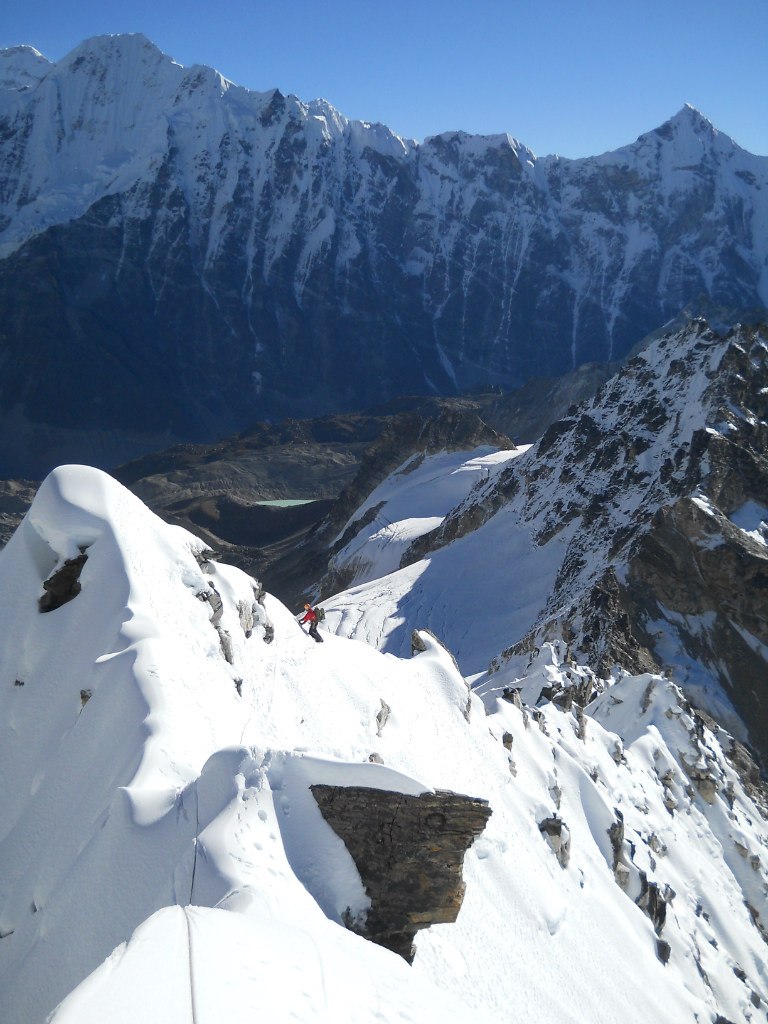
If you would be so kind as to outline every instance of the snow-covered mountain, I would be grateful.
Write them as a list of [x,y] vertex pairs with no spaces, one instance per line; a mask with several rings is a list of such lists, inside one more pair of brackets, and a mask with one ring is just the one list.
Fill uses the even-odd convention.
[[309,415],[365,406],[401,393],[451,393],[477,386],[518,384],[532,375],[562,373],[587,361],[619,358],[645,335],[697,300],[739,309],[768,305],[768,159],[745,152],[690,106],[628,147],[590,159],[539,158],[509,135],[475,137],[452,131],[416,144],[379,125],[350,121],[325,102],[239,88],[208,67],[182,68],[140,35],[91,38],[55,65],[25,46],[0,52],[0,301],[3,307],[1,396],[5,473],[30,475],[72,452],[107,465],[174,439],[204,439],[241,429],[258,418]]
[[667,670],[694,699],[759,751],[767,765],[768,557],[768,333],[765,328],[739,328],[721,337],[700,321],[653,343],[604,384],[596,396],[550,427],[535,445],[497,453],[478,452],[411,460],[381,484],[342,528],[322,590],[333,629],[402,656],[417,622],[449,642],[464,673],[477,680],[489,670],[493,686],[510,685],[525,674],[527,661],[543,642],[563,641],[571,657],[587,662],[605,677],[615,664],[634,671]]
[[[658,338],[540,437],[511,448],[469,408],[409,422],[413,437],[381,435],[313,544],[330,544],[321,644],[312,642],[291,612],[242,571],[216,562],[201,540],[163,521],[99,469],[66,464],[48,476],[0,559],[0,1020],[5,1024],[206,1024],[245,1019],[359,1024],[559,1021],[575,1024],[752,1024],[768,1013],[768,802],[755,760],[768,764],[768,334],[763,326],[717,333],[699,321]],[[78,445],[105,458],[174,438],[215,433],[259,415],[338,408],[406,392],[458,390],[614,358],[698,296],[728,308],[768,302],[768,161],[745,153],[690,108],[623,150],[584,161],[537,158],[512,138],[445,134],[417,146],[380,126],[350,122],[324,102],[242,90],[207,68],[182,69],[140,35],[91,39],[55,66],[29,46],[0,52],[0,394],[5,462]],[[414,454],[388,472],[403,445]]]
[[[764,816],[724,754],[730,738],[691,710],[675,684],[649,673],[622,677],[583,709],[533,705],[543,684],[598,683],[588,667],[561,662],[557,645],[544,644],[515,689],[470,693],[449,653],[426,631],[414,636],[415,657],[401,659],[325,631],[323,644],[312,643],[289,612],[240,571],[210,561],[200,541],[154,517],[136,498],[98,470],[69,465],[52,473],[0,559],[0,1011],[4,1024],[57,1023],[203,1024],[249,1018],[359,1024],[403,1021],[574,1022],[643,1024],[757,1021],[768,1007],[765,924],[768,835]],[[389,793],[401,810],[382,827],[363,810],[355,831],[380,828],[379,844],[414,826],[406,806],[447,791],[488,802],[491,816],[463,859],[464,896],[457,920],[420,929],[413,964],[360,934],[388,885],[362,885],[363,869],[329,823],[314,785],[331,787],[338,806],[368,792],[367,808]],[[487,451],[463,472],[496,479],[530,455],[517,455],[508,467]],[[406,908],[443,873],[439,857],[405,886]],[[456,827],[449,803],[426,819],[439,841]],[[449,919],[423,913],[419,924]]]

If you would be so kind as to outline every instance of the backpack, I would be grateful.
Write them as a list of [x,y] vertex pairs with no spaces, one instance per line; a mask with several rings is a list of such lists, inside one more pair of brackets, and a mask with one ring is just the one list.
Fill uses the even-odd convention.
[[325,612],[323,608],[319,607],[314,609],[318,622],[324,621],[325,617]]

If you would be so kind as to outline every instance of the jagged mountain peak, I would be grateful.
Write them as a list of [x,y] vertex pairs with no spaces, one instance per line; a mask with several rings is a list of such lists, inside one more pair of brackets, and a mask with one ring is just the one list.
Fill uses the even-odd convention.
[[674,116],[670,118],[657,130],[661,130],[666,124],[678,129],[685,128],[691,128],[697,132],[714,133],[718,131],[706,115],[697,108],[691,104],[686,102]]
[[10,47],[0,48],[0,61],[12,60],[23,58],[29,58],[33,60],[41,59],[47,61],[43,54],[34,47],[27,44],[22,44]]
[[[368,150],[400,160],[417,148],[417,144],[398,135],[381,122],[371,122],[348,118],[326,99],[320,98],[305,102],[291,94],[287,99],[293,104],[293,112],[308,126],[308,131],[312,134],[315,126],[320,126],[323,138],[328,142],[347,139],[352,143],[354,152],[359,155]],[[279,91],[275,89],[274,96],[285,99]]]
[[675,117],[688,117],[696,120],[706,125],[712,126],[712,122],[706,117],[706,115],[692,104],[686,102]]
[[196,64],[184,69],[184,75],[178,89],[192,91],[199,90],[221,96],[232,88],[238,88],[236,85],[215,69],[207,65]]
[[[151,88],[156,86],[156,76],[159,70],[171,70],[176,77],[183,71],[182,67],[158,47],[142,33],[127,33],[95,36],[81,42],[55,65],[56,73],[66,78],[79,74],[92,75],[99,83],[116,82],[128,86],[142,85]],[[151,70],[153,75],[146,75]]]
[[644,150],[649,144],[655,147],[669,147],[675,159],[688,161],[692,164],[697,164],[707,159],[709,155],[715,153],[721,156],[727,156],[740,149],[734,140],[716,128],[706,116],[691,104],[686,103],[676,114],[651,131],[643,133],[631,147],[624,147],[618,152],[623,152],[629,148]]
[[473,134],[460,130],[453,130],[440,133],[426,138],[423,144],[424,150],[435,150],[466,154],[479,158],[486,156],[489,152],[509,150],[516,156],[526,160],[535,161],[536,157],[531,150],[508,133],[496,133],[485,135]]
[[729,152],[739,148],[734,140],[716,128],[712,122],[700,111],[687,102],[678,112],[655,130],[654,134],[658,137],[670,141],[676,148],[687,147],[703,155],[706,151],[714,149],[720,152]]

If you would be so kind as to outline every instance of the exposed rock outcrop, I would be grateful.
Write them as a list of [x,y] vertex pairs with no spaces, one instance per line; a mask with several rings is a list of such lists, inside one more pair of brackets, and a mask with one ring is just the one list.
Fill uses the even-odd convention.
[[607,831],[611,845],[612,853],[612,868],[615,877],[620,887],[625,888],[627,874],[626,870],[619,870],[624,849],[624,820],[622,812],[617,808],[615,808],[616,819]]
[[[657,512],[631,563],[629,581],[634,593],[644,592],[644,619],[655,622],[657,629],[669,620],[683,650],[691,659],[712,666],[738,710],[749,723],[751,737],[768,764],[768,670],[768,547],[734,526],[726,516],[745,504],[745,499],[723,511],[687,498]],[[762,479],[752,477],[755,491],[762,490],[760,506],[768,509],[768,459],[763,458]]]
[[208,588],[197,594],[198,599],[209,604],[211,609],[211,616],[210,621],[218,635],[222,655],[229,664],[233,664],[234,655],[231,636],[227,630],[222,627],[221,622],[224,610],[222,598],[213,583],[209,583]]
[[444,791],[413,796],[372,788],[316,785],[310,787],[324,818],[344,842],[357,867],[371,905],[364,923],[348,923],[366,937],[396,952],[410,962],[414,955],[413,940],[417,931],[436,923],[449,923],[455,921],[461,906],[465,888],[462,873],[464,855],[476,837],[481,834],[491,814],[487,801]]
[[0,480],[0,547],[4,546],[8,541],[26,512],[34,497],[37,485],[31,481],[21,480]]
[[570,858],[571,834],[566,824],[557,814],[542,820],[539,824],[539,830],[551,848],[558,862],[563,869],[567,868]]
[[411,655],[415,657],[419,654],[427,651],[427,645],[419,633],[419,630],[413,630],[411,636]]
[[391,713],[391,707],[382,699],[380,699],[380,709],[376,716],[376,722],[377,734],[380,738],[382,731],[386,725]]
[[74,558],[65,560],[62,566],[53,573],[51,577],[43,582],[44,594],[39,600],[39,607],[41,612],[51,612],[72,600],[81,592],[80,575],[88,557],[83,548],[81,553]]
[[265,643],[271,643],[274,638],[274,626],[266,610],[264,603],[265,592],[260,582],[256,582],[253,586],[253,601],[240,601],[237,605],[240,623],[246,638],[250,638],[256,625],[262,628],[262,638]]

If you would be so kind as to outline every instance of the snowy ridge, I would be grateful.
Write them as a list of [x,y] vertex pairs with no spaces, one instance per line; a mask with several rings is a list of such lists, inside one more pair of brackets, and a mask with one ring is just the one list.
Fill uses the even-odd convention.
[[[643,515],[650,518],[667,492],[658,471],[673,450],[690,444],[693,431],[706,425],[707,413],[702,399],[729,343],[710,333],[696,345],[706,325],[695,325],[683,335],[655,343],[578,410],[573,418],[557,422],[536,445],[497,455],[494,473],[477,471],[471,488],[452,508],[445,507],[440,525],[427,541],[433,549],[428,564],[414,561],[380,582],[375,553],[369,556],[371,568],[357,577],[358,587],[327,602],[326,610],[340,633],[374,639],[381,622],[416,621],[421,615],[428,628],[457,637],[470,632],[459,623],[473,621],[473,631],[483,625],[472,620],[497,620],[496,651],[525,634],[533,622],[531,594],[540,590],[535,612],[557,615],[561,596],[554,586],[573,541],[577,575],[568,577],[569,598],[572,602],[574,584],[582,591],[604,572],[613,538]],[[454,649],[465,672],[479,672],[490,647],[486,636],[467,650],[462,639]],[[461,564],[484,564],[481,590],[473,590],[471,578],[462,588],[448,581],[462,579]],[[576,531],[593,502],[592,515],[611,521],[608,530]],[[374,531],[368,541],[362,534],[335,558],[338,565],[354,550],[358,559],[365,557],[364,545],[378,538]],[[421,586],[429,589],[424,601],[446,602],[441,622],[416,595]],[[406,637],[393,644],[385,630],[381,643],[383,649],[404,654]],[[644,427],[636,405],[643,404],[662,418]],[[346,610],[362,623],[371,617],[371,629],[363,634],[359,624],[352,633],[346,623]],[[365,509],[397,485],[397,479],[385,483],[366,503]],[[514,615],[515,592],[522,588],[527,603]],[[480,529],[463,532],[462,523],[479,515]],[[492,606],[503,593],[506,605],[496,614]],[[459,454],[453,459],[466,470],[473,464]],[[496,554],[490,566],[480,553],[492,549]],[[601,441],[613,437],[612,451],[607,454]],[[478,615],[477,603],[481,591],[488,594]],[[612,454],[617,458],[622,486],[616,483],[617,466]],[[400,595],[404,602],[399,608],[393,603]],[[669,397],[674,395],[674,405],[670,413]],[[682,348],[690,357],[681,360]]]
[[[651,1022],[747,1021],[768,999],[763,927],[768,844],[764,820],[724,756],[731,739],[696,720],[674,686],[652,675],[624,677],[580,717],[553,704],[529,709],[492,688],[471,698],[447,651],[422,632],[423,653],[405,662],[325,632],[322,646],[312,643],[285,608],[266,597],[275,640],[266,645],[261,625],[247,638],[241,608],[252,600],[252,581],[237,570],[207,562],[199,540],[158,520],[110,478],[85,467],[61,467],[46,481],[23,525],[0,555],[2,832],[0,845],[0,1009],[7,1024],[35,1024],[60,1003],[55,1023],[140,1020],[202,1024],[254,1012],[275,1021],[528,1021],[543,1004],[557,1020]],[[466,896],[457,922],[420,932],[414,967],[340,926],[343,909],[365,912],[365,894],[343,845],[323,821],[306,788],[317,780],[414,792],[442,786],[490,800],[493,817],[465,859]],[[37,610],[43,579],[81,548],[87,556],[77,597],[46,615]],[[548,644],[528,667],[528,682],[595,678]],[[213,583],[224,602],[218,633],[210,620],[211,604],[198,599]],[[383,728],[376,718],[383,700],[391,710]],[[374,750],[385,763],[367,763]]]
[[[615,167],[613,190],[604,211],[595,210],[579,230],[577,277],[591,278],[588,265],[601,228],[610,227],[610,205],[627,201],[615,191],[622,178],[640,178],[648,201],[668,207],[676,193],[696,191],[709,172],[725,175],[717,187],[714,207],[732,205],[734,188],[737,197],[758,199],[757,185],[766,186],[766,160],[744,152],[691,107],[686,107],[663,126],[613,153],[574,161],[536,156],[508,134],[483,137],[455,131],[432,137],[420,146],[397,137],[385,126],[349,121],[323,99],[305,103],[276,91],[252,92],[236,86],[211,69],[200,66],[185,69],[166,56],[141,34],[97,37],[87,40],[54,66],[29,46],[0,51],[0,59],[7,70],[9,94],[0,99],[0,114],[11,133],[5,143],[16,169],[9,179],[3,209],[2,254],[9,254],[34,232],[83,214],[94,201],[154,180],[159,158],[174,153],[177,169],[186,168],[186,198],[203,227],[216,238],[224,231],[234,184],[245,175],[256,190],[252,203],[257,209],[266,174],[274,184],[274,157],[289,157],[290,146],[280,144],[284,131],[302,134],[296,151],[302,162],[291,170],[298,195],[275,211],[272,229],[278,256],[297,220],[306,223],[308,201],[313,209],[308,223],[317,222],[333,191],[345,183],[369,203],[378,192],[376,164],[368,167],[369,151],[382,158],[419,164],[420,215],[438,218],[435,227],[451,220],[450,208],[470,214],[477,201],[489,199],[494,189],[526,190],[521,171],[537,192],[552,201],[551,224],[567,224],[582,202],[581,191],[600,168]],[[653,232],[643,242],[632,224],[624,241],[628,268],[646,246],[657,245]],[[305,171],[310,166],[323,177],[321,198],[310,197]],[[528,211],[508,209],[505,233],[518,230],[518,217],[539,212],[534,206]],[[438,270],[438,237],[431,239],[430,270]],[[626,212],[636,221],[640,204],[630,196]],[[16,125],[24,128],[23,150],[14,139]],[[763,207],[755,231],[755,243],[766,215]],[[512,175],[506,183],[494,173],[504,170]],[[210,207],[211,189],[221,194]]]

